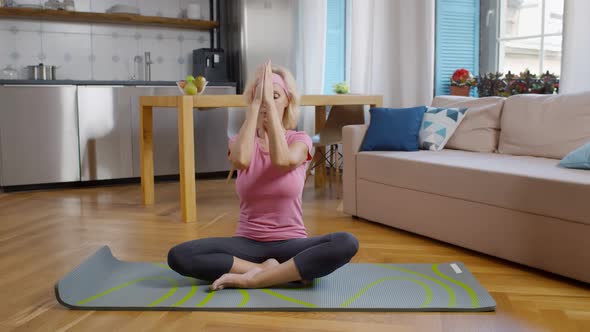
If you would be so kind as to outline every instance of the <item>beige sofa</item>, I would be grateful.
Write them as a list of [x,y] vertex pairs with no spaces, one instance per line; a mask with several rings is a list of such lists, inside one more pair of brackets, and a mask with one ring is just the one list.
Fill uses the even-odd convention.
[[590,93],[566,95],[524,95],[502,98],[435,97],[432,106],[468,107],[466,116],[443,151],[391,152],[358,152],[368,126],[348,126],[343,129],[344,171],[344,211],[349,214],[530,266],[590,283],[590,170],[565,169],[557,166],[560,158],[590,140]]

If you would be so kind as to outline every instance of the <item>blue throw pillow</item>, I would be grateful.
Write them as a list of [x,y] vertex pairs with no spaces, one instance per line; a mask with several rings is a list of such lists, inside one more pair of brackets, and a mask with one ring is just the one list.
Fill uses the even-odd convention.
[[571,152],[562,159],[559,164],[560,166],[568,168],[585,169],[590,169],[590,141],[584,145]]
[[370,111],[370,123],[360,149],[362,151],[417,151],[419,148],[419,133],[426,106],[396,109],[388,108],[372,108]]

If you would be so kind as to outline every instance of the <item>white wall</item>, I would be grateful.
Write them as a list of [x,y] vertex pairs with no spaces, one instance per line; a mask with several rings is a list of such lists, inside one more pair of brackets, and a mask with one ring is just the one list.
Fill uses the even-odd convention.
[[[129,80],[133,72],[133,58],[137,55],[143,56],[145,51],[150,51],[152,60],[152,80],[176,80],[181,79],[192,71],[192,49],[210,47],[208,31],[139,26],[53,22],[43,21],[0,19],[0,70],[9,65],[20,71],[20,78],[26,78],[24,66],[41,63],[60,66],[57,72],[58,79],[96,80]],[[197,2],[201,4],[202,19],[209,19],[208,0],[75,0],[77,11],[103,12],[114,4],[125,4],[139,7],[142,15],[170,17],[179,17],[181,10],[186,8],[188,3]],[[18,0],[18,3],[43,4],[46,0]]]

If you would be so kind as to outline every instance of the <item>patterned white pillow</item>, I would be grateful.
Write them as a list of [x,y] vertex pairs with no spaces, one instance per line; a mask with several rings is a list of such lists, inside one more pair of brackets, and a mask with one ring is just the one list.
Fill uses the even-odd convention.
[[442,150],[457,128],[464,118],[467,108],[443,108],[427,107],[427,111],[425,112],[419,134],[420,149],[436,151]]

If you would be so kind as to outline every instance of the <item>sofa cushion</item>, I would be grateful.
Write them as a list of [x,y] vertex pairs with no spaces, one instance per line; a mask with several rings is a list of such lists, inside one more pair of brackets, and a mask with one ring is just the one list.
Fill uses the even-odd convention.
[[428,107],[424,115],[420,129],[419,135],[420,147],[422,149],[436,151],[442,150],[464,118],[467,108],[444,108]]
[[534,156],[561,159],[569,153],[586,142],[590,139],[590,92],[559,95],[536,95],[532,94],[511,96],[506,100],[502,114],[501,123],[502,128],[499,145],[499,152],[505,154]]
[[478,98],[454,96],[436,96],[432,103],[432,107],[443,107],[464,108],[468,109],[464,119],[446,145],[445,148],[481,152],[493,152],[497,150],[500,133],[500,122],[502,109],[505,98],[499,97],[488,97]]
[[357,155],[357,178],[383,184],[487,204],[494,206],[590,224],[590,205],[587,198],[590,197],[590,177],[587,171],[557,167],[558,161],[554,159],[471,152],[445,149],[440,151],[394,152],[362,152]]
[[403,108],[397,109],[376,107],[370,109],[370,123],[360,149],[362,151],[415,151],[419,149],[419,142],[418,138],[419,132],[426,107],[422,106],[419,107]]

